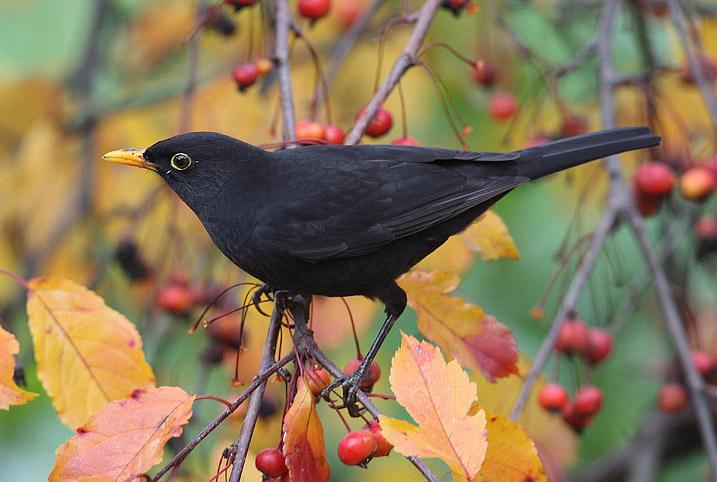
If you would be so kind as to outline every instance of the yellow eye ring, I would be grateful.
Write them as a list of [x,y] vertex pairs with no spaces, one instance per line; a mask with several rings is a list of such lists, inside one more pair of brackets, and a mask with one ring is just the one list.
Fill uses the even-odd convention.
[[187,154],[183,153],[177,153],[172,156],[170,161],[171,167],[178,171],[183,171],[187,169],[191,166],[193,162],[191,158]]

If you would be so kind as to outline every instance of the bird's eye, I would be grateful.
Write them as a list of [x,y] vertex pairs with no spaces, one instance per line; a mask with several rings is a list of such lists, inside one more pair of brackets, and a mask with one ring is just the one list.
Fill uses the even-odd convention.
[[183,153],[177,153],[172,156],[170,163],[172,167],[176,170],[181,171],[188,169],[192,164],[192,160],[187,154]]

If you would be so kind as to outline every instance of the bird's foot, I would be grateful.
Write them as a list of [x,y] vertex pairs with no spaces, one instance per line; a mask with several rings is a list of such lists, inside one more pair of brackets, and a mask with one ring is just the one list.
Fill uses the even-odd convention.
[[263,284],[252,293],[251,300],[252,303],[258,312],[264,316],[269,317],[270,315],[266,313],[262,310],[260,306],[262,302],[262,296],[267,295],[268,299],[271,299],[270,295],[273,291],[271,287],[266,284]]
[[345,377],[336,379],[321,392],[321,398],[327,398],[333,390],[341,386],[343,394],[343,405],[337,408],[346,408],[352,417],[360,417],[362,410],[357,403],[358,397],[358,392],[364,379],[364,374],[357,371]]

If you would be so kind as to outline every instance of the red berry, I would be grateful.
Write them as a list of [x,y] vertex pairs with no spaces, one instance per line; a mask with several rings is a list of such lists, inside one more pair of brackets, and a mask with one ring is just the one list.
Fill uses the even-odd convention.
[[569,401],[569,397],[567,391],[560,385],[556,383],[548,383],[542,387],[538,395],[538,401],[543,408],[550,411],[560,411]]
[[285,462],[285,458],[282,452],[275,448],[266,448],[257,454],[255,461],[256,468],[261,472],[271,477],[279,477],[285,474],[288,470]]
[[680,190],[682,194],[686,199],[694,201],[701,201],[708,197],[713,192],[717,186],[717,176],[714,175],[711,170],[706,167],[699,166],[691,168],[684,172],[680,180]]
[[691,354],[692,363],[695,369],[700,375],[705,376],[709,375],[715,366],[715,360],[710,353],[702,351],[693,351]]
[[685,389],[681,384],[675,383],[666,383],[661,389],[659,393],[659,408],[664,412],[671,413],[680,411],[685,405],[687,403],[688,395]]
[[[391,128],[393,124],[393,120],[391,114],[381,106],[369,123],[365,130],[365,134],[375,138],[380,137],[387,133]],[[364,108],[357,113],[357,119],[364,112]]]
[[571,113],[564,116],[560,129],[560,135],[563,137],[567,137],[579,135],[586,133],[588,130],[588,124],[586,118],[580,115]]
[[496,94],[489,100],[489,111],[492,117],[497,120],[506,120],[511,118],[516,112],[518,108],[518,101],[512,93],[506,92]]
[[305,377],[309,390],[315,395],[319,395],[329,384],[331,380],[330,374],[320,366],[316,365],[307,366],[305,370]]
[[592,416],[598,412],[602,404],[603,397],[600,389],[592,385],[587,385],[577,390],[573,402],[576,413],[581,415]]
[[370,431],[375,437],[377,441],[377,450],[373,453],[373,457],[380,457],[389,455],[393,448],[393,445],[388,442],[384,437],[381,432],[381,428],[378,420],[372,420],[363,428]]
[[[365,377],[359,386],[363,389],[370,390],[376,382],[380,379],[381,373],[380,367],[374,360],[370,365]],[[359,359],[354,359],[349,362],[344,369],[344,373],[347,375],[354,373],[360,365],[363,359],[363,358]]]
[[323,126],[319,122],[307,120],[301,120],[296,123],[295,130],[297,140],[325,140],[325,131]]
[[298,12],[304,17],[313,21],[315,21],[323,17],[328,14],[331,8],[331,0],[298,0]]
[[240,91],[245,91],[249,87],[255,83],[258,77],[258,69],[254,63],[246,63],[238,65],[233,71],[232,75]]
[[565,320],[561,328],[555,343],[555,349],[564,353],[583,353],[587,347],[588,341],[588,334],[587,329],[583,321],[578,318],[570,318]]
[[186,314],[192,307],[194,303],[194,297],[189,287],[185,284],[173,282],[166,285],[159,290],[156,300],[157,306],[166,311],[178,314]]
[[365,0],[337,0],[335,5],[336,15],[338,18],[341,25],[345,30],[349,28],[363,15],[366,10],[366,4]]
[[254,63],[257,70],[258,76],[263,76],[269,73],[273,67],[272,61],[265,57],[261,57],[256,59]]
[[612,342],[613,342],[611,334],[606,331],[599,328],[588,329],[588,341],[587,346],[583,353],[585,360],[592,364],[596,364],[607,358],[612,349]]
[[703,217],[696,223],[695,228],[695,234],[700,238],[708,239],[717,237],[717,218],[713,218]]
[[347,465],[358,465],[367,461],[378,450],[378,443],[376,438],[372,432],[368,430],[359,430],[348,433],[340,442],[338,446],[338,455],[340,460]]
[[659,211],[661,204],[661,199],[653,196],[646,195],[635,186],[632,189],[633,198],[636,207],[639,213],[644,217],[649,217],[655,214]]
[[579,413],[575,410],[575,404],[573,401],[569,401],[562,409],[562,414],[563,420],[571,426],[576,432],[580,432],[589,425],[593,417],[591,416]]
[[491,86],[495,82],[496,76],[495,70],[491,63],[490,63],[484,59],[477,59],[472,66],[472,79],[478,84],[484,86]]
[[673,188],[675,183],[675,176],[671,168],[665,163],[656,161],[652,161],[641,165],[638,169],[635,176],[635,181],[637,189],[643,194],[655,197],[663,197],[669,195]]
[[342,144],[344,140],[345,134],[343,129],[333,124],[325,125],[324,131],[325,135],[325,140],[330,144]]
[[451,11],[455,16],[459,15],[462,10],[469,4],[469,0],[443,0],[441,6]]
[[396,145],[413,146],[418,146],[420,145],[416,139],[411,136],[407,136],[400,138],[393,141],[392,144]]

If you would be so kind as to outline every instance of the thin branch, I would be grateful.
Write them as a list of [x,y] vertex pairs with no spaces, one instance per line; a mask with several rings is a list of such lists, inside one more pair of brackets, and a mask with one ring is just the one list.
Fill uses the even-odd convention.
[[696,81],[709,112],[715,133],[717,134],[717,99],[714,93],[712,81],[712,76],[707,74],[705,70],[705,60],[704,53],[696,46],[692,46],[688,37],[684,6],[679,0],[666,0],[673,26],[677,32],[684,51],[687,57],[689,68],[693,75]]
[[[256,389],[252,395],[247,410],[236,444],[235,456],[234,463],[229,481],[232,482],[239,482],[247,455],[250,443],[255,427],[266,386],[268,380],[264,380]],[[274,359],[278,337],[284,312],[283,303],[281,296],[275,296],[275,302],[268,330],[259,370],[262,373],[275,364]]]
[[281,368],[290,362],[294,359],[294,353],[291,353],[259,373],[241,394],[232,402],[230,406],[223,411],[214,419],[197,435],[172,458],[154,477],[152,481],[157,482],[170,470],[182,463],[192,450],[212,432],[262,385],[265,385],[267,380]]
[[[654,280],[658,304],[673,342],[679,363],[684,373],[686,382],[694,408],[713,476],[717,476],[717,439],[703,379],[692,364],[688,341],[683,324],[673,298],[669,283],[645,229],[643,220],[632,200],[619,163],[616,156],[611,156],[604,161],[610,175],[612,193],[611,198],[622,200],[627,220],[630,225]],[[613,25],[616,17],[619,0],[610,0],[605,3],[600,20],[598,50],[601,116],[602,126],[606,129],[615,127],[615,108],[613,100],[613,93],[616,85],[612,44]]]
[[275,56],[274,61],[278,73],[278,77],[282,115],[282,138],[285,142],[296,138],[295,129],[295,117],[289,59],[289,35],[291,28],[292,21],[291,14],[287,0],[276,0],[276,27]]
[[366,128],[388,96],[396,86],[398,82],[410,67],[414,65],[417,54],[427,34],[428,30],[437,11],[442,4],[442,0],[427,0],[419,11],[414,29],[402,52],[397,59],[388,75],[357,120],[345,142],[349,145],[358,144]]
[[[318,347],[314,346],[311,354],[330,374],[336,378],[344,377],[345,375]],[[433,482],[438,482],[439,480],[423,462],[420,458],[409,456],[407,458],[428,481]],[[377,418],[381,413],[378,409],[371,401],[367,394],[359,390],[357,397],[366,410]]]
[[529,397],[533,387],[549,358],[561,328],[568,314],[574,310],[581,292],[594,268],[604,242],[616,222],[620,206],[612,202],[608,206],[592,238],[591,243],[579,266],[563,299],[549,331],[540,347],[529,372],[526,376],[511,414],[513,420],[517,419]]

